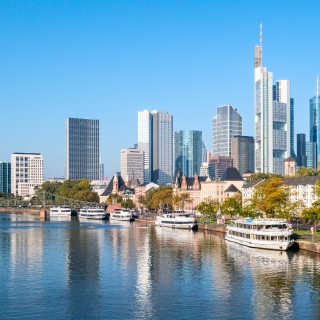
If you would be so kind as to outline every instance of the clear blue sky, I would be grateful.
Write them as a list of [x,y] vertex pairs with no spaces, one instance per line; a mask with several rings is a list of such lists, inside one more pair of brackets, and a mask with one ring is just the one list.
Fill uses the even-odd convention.
[[101,149],[106,176],[120,170],[120,149],[133,146],[137,141],[137,112],[146,109],[166,110],[174,116],[174,130],[202,130],[205,145],[211,150],[211,119],[216,113],[216,106],[224,104],[232,104],[243,117],[243,135],[253,135],[253,46],[259,44],[259,23],[263,22],[263,65],[274,74],[274,79],[291,79],[292,95],[295,100],[295,133],[308,133],[309,99],[315,95],[315,77],[320,74],[319,1],[217,1],[213,0],[183,1],[50,1],[12,1],[0,2],[0,126],[1,132],[0,161],[9,161],[12,152],[40,152],[44,155],[45,177],[62,176],[64,172],[65,142],[65,118],[70,117],[100,119]]

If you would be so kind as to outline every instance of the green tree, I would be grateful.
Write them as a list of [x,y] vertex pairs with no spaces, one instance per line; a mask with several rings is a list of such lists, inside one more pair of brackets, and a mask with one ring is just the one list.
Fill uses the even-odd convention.
[[130,199],[124,199],[123,201],[122,199],[121,206],[121,207],[130,209],[134,208],[134,204],[132,200]]
[[151,202],[151,208],[155,210],[161,207],[163,207],[160,209],[168,209],[172,208],[173,196],[173,190],[171,186],[161,186],[153,190],[153,192]]
[[255,191],[248,205],[246,206],[248,211],[252,211],[257,214],[261,213],[266,215],[266,217],[277,218],[288,218],[293,217],[294,207],[290,200],[290,191],[289,186],[285,185],[282,179],[278,177],[272,177],[254,187]]
[[266,173],[253,173],[255,174],[251,174],[247,179],[248,183],[249,181],[260,180],[266,180],[274,177],[283,178],[280,174]]
[[122,201],[122,197],[120,195],[116,194],[110,194],[107,200],[108,203],[121,203]]
[[218,212],[219,206],[219,202],[215,200],[211,197],[206,197],[202,202],[197,205],[196,210],[200,212],[202,214],[211,217],[209,218],[213,218],[216,213]]
[[233,197],[229,197],[224,200],[220,207],[220,210],[221,214],[227,215],[230,216],[242,215],[242,198],[241,193],[236,193]]
[[62,186],[62,182],[54,181],[55,182],[45,181],[47,182],[43,182],[41,186],[37,189],[36,193],[39,194],[40,194],[44,191],[48,193],[55,194],[57,195],[59,192],[60,187]]
[[320,174],[320,172],[317,170],[313,168],[307,168],[303,166],[302,166],[298,168],[295,174],[295,177],[313,176],[316,176]]
[[172,202],[175,207],[180,209],[183,210],[185,209],[185,205],[193,203],[193,199],[190,198],[190,194],[187,192],[182,192],[184,193],[180,193],[173,196],[173,200]]

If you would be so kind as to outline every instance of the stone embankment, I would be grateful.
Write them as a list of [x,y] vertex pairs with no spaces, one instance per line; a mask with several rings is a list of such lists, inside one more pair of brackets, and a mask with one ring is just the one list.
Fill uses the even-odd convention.
[[36,209],[20,208],[11,208],[1,207],[0,210],[0,212],[4,212],[21,213],[35,215],[39,215],[40,213],[40,209]]
[[211,231],[227,233],[227,229],[225,225],[212,224],[202,223],[198,223],[198,229],[201,230],[206,230]]
[[299,249],[313,252],[318,253],[320,253],[320,244],[318,241],[317,243],[306,241],[299,240],[295,242],[297,243]]

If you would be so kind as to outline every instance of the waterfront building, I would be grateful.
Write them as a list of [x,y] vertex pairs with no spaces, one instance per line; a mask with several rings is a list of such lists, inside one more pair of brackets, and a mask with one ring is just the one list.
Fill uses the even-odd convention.
[[316,91],[316,95],[309,101],[310,111],[310,142],[315,142],[316,146],[316,162],[319,158],[320,152],[319,148],[320,142],[320,125],[319,127],[320,121],[320,98],[318,90],[318,78],[317,76]]
[[109,183],[109,181],[107,180],[93,180],[95,181],[91,181],[90,186],[92,191],[97,193],[99,197],[103,192],[104,192],[107,187]]
[[237,110],[230,105],[226,105],[222,106],[217,106],[217,114],[212,120],[212,156],[231,156],[231,138],[235,136],[242,135],[242,118],[239,114]]
[[216,156],[212,155],[214,156],[209,156],[208,163],[214,165],[214,179],[216,180],[220,179],[227,168],[233,167],[232,159],[231,156]]
[[297,166],[300,167],[302,166],[307,167],[306,147],[306,135],[304,134],[297,134]]
[[9,162],[0,162],[0,193],[11,193],[11,163]]
[[173,166],[173,116],[164,111],[153,111],[145,110],[138,113],[138,148],[144,152],[144,182],[146,183],[153,182],[162,185],[172,182]]
[[129,176],[130,180],[132,180],[135,178],[139,179],[139,181],[143,182],[144,180],[144,169],[143,165],[144,157],[144,153],[142,150],[133,148],[127,148],[121,150],[121,175],[124,177]]
[[254,172],[254,139],[253,137],[245,136],[236,136],[232,138],[231,139],[231,155],[233,166],[233,167],[237,168],[241,175],[245,172],[249,170]]
[[100,176],[100,172],[99,135],[99,120],[72,118],[67,118],[66,123],[66,153],[65,174],[66,180],[76,180],[84,178],[88,179],[90,181],[99,180]]
[[294,140],[290,140],[292,135],[290,124],[293,120],[290,114],[291,107],[290,94],[290,80],[277,80],[276,85],[273,85],[273,76],[272,72],[268,72],[266,68],[262,66],[262,42],[260,45],[255,47],[254,54],[254,95],[255,107],[254,111],[255,117],[255,171],[258,172],[284,174],[284,160],[290,156],[291,152],[290,148]]
[[202,160],[203,152],[202,131],[175,131],[174,134],[174,148],[175,170],[175,176],[179,169],[189,178],[200,174],[200,169]]
[[317,147],[316,142],[305,142],[305,146],[307,162],[307,166],[308,168],[312,168],[317,169],[317,162],[316,153]]
[[16,152],[11,155],[11,191],[14,195],[27,196],[33,195],[35,191],[35,187],[41,186],[43,182],[43,159],[41,153],[22,153]]

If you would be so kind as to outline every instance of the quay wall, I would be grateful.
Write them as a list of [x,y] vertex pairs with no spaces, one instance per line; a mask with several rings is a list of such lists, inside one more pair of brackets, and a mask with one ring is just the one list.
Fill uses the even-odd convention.
[[318,253],[320,253],[320,243],[315,243],[306,241],[302,241],[300,240],[296,242],[299,248],[299,249],[313,252]]
[[198,226],[198,230],[206,230],[210,231],[221,232],[226,233],[227,231],[227,227],[226,229],[225,225],[211,224],[205,224],[199,223]]
[[36,209],[20,208],[5,208],[0,207],[0,212],[5,212],[18,213],[22,213],[34,215],[39,215],[40,213],[40,209]]

